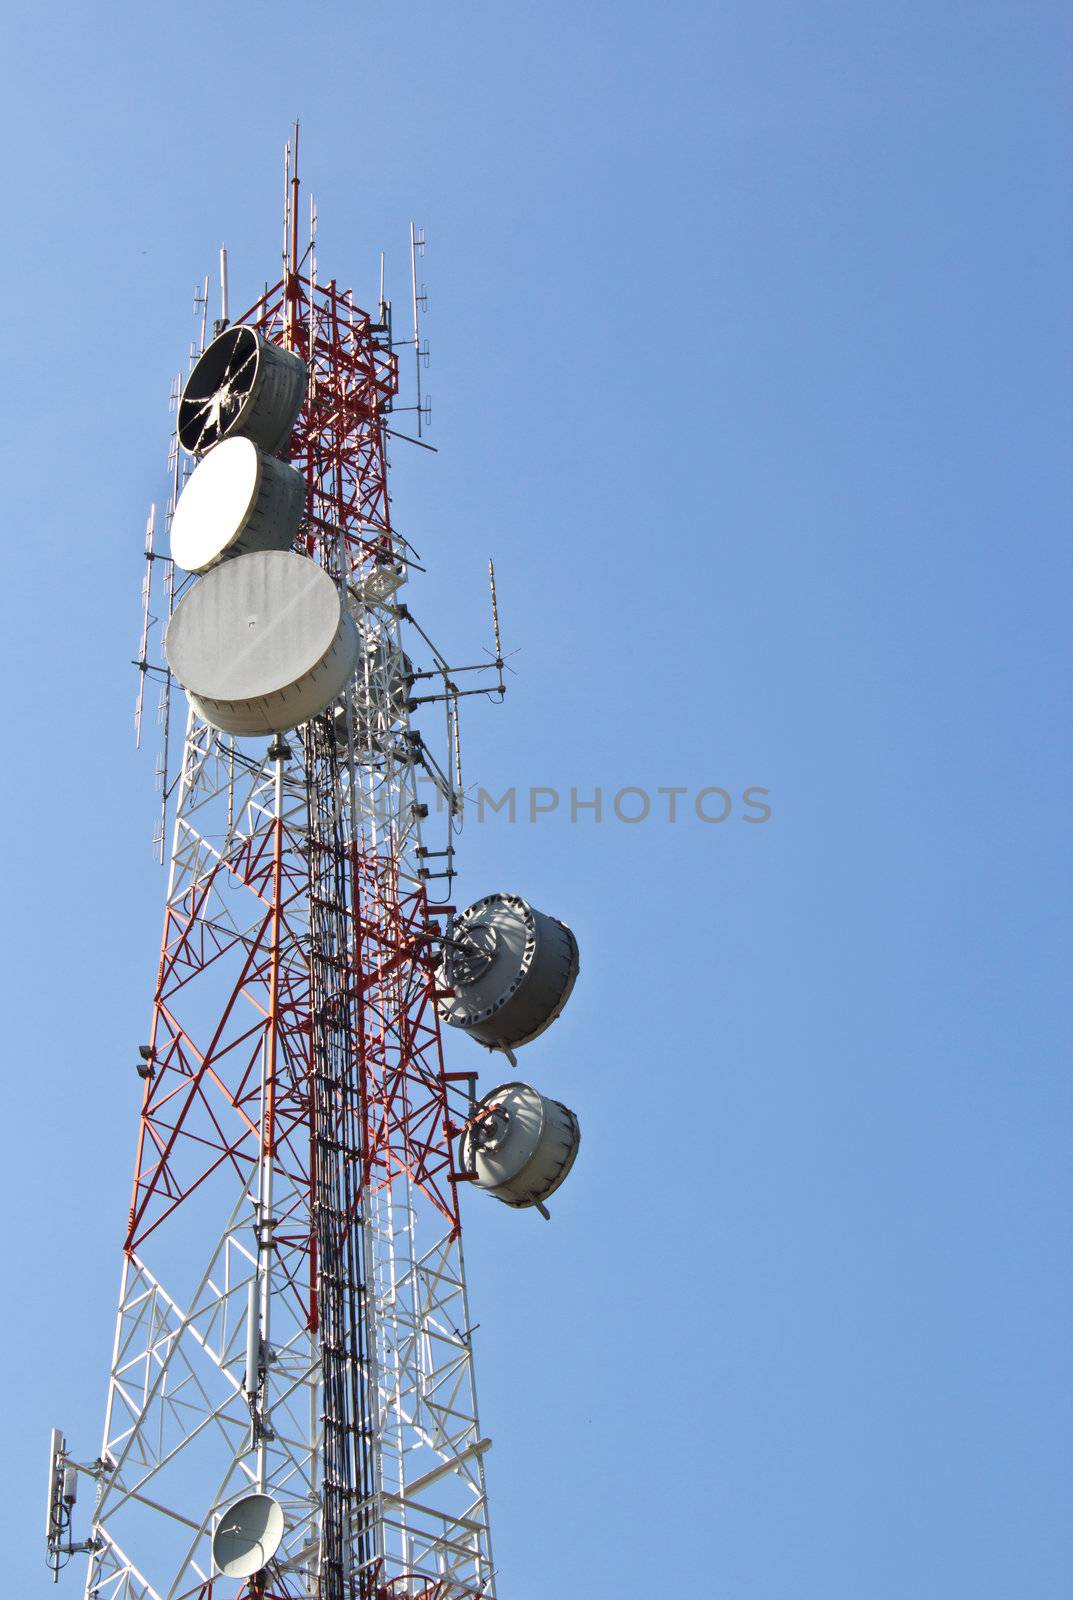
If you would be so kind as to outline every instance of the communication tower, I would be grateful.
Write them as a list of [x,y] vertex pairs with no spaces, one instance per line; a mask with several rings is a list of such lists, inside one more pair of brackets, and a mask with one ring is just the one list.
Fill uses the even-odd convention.
[[[418,380],[427,361],[416,272],[424,234],[411,230],[413,340],[396,340],[382,281],[376,317],[318,268],[315,206],[300,250],[297,126],[285,158],[282,275],[238,319],[228,318],[227,254],[221,252],[221,316],[208,325],[209,279],[195,297],[201,327],[185,380],[176,382],[164,553],[150,512],[136,722],[140,739],[147,684],[160,683],[161,805],[157,841],[167,872],[162,941],[147,1036],[134,1062],[143,1090],[102,1443],[95,1460],[77,1459],[58,1430],[50,1442],[46,1543],[53,1571],[86,1554],[85,1596],[103,1600],[490,1600],[497,1592],[463,1252],[459,1191],[471,1183],[514,1207],[541,1209],[572,1166],[580,1136],[573,1112],[518,1081],[478,1093],[473,1069],[447,1069],[442,1024],[509,1058],[560,1014],[578,972],[572,931],[513,894],[490,894],[459,914],[450,902],[462,793],[459,703],[467,694],[503,699],[505,667],[490,563],[495,652],[483,663],[452,667],[408,607],[406,586],[417,555],[391,522],[386,446],[399,405],[399,349],[412,343]],[[444,719],[437,742],[416,726],[425,707]],[[423,437],[430,409],[419,388],[412,408]],[[91,1508],[77,1538],[79,1483]]]

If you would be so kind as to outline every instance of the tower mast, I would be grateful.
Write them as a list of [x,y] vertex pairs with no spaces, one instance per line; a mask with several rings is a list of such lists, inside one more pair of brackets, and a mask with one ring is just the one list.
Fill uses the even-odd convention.
[[[284,275],[199,356],[177,411],[177,439],[194,459],[171,504],[168,659],[191,699],[174,810],[163,932],[148,1039],[138,1054],[143,1093],[101,1452],[93,1463],[76,1462],[57,1433],[50,1454],[48,1544],[54,1568],[78,1549],[89,1555],[85,1594],[98,1600],[494,1600],[496,1588],[462,1242],[459,1186],[472,1181],[517,1206],[539,1205],[568,1171],[578,1140],[572,1114],[515,1083],[475,1104],[472,1073],[446,1070],[441,1016],[508,1054],[559,1014],[577,970],[572,934],[512,897],[492,896],[460,918],[432,884],[453,881],[453,850],[426,846],[421,782],[436,786],[451,824],[462,804],[451,751],[440,766],[410,719],[423,703],[443,699],[456,720],[460,692],[503,693],[500,641],[484,687],[462,692],[443,658],[416,672],[402,646],[412,548],[392,527],[387,481],[387,421],[398,391],[398,360],[383,299],[375,322],[335,280],[318,281],[315,236],[299,258],[298,125],[284,165]],[[308,645],[292,614],[327,590],[339,619],[336,638],[323,658],[277,681],[280,662]],[[529,1008],[486,1038],[466,1020],[469,989],[498,975],[501,954],[519,973],[481,1017]],[[217,551],[219,485],[252,462],[251,508]],[[90,1476],[95,1500],[88,1540],[70,1534],[77,1477]],[[250,673],[268,636],[273,670],[243,696],[234,674]],[[509,1090],[536,1096],[550,1131],[534,1133]],[[271,587],[281,571],[290,587],[273,636]],[[231,626],[219,689],[204,685]],[[213,625],[197,631],[208,595]]]

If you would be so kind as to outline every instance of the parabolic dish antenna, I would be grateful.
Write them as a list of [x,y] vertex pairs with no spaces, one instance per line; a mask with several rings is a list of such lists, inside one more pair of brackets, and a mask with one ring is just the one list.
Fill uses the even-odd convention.
[[492,1048],[515,1048],[534,1039],[554,1022],[567,1003],[580,969],[577,941],[567,925],[537,910],[519,896],[499,893],[484,897],[451,920],[449,939],[440,968],[440,986],[445,992],[438,1005],[442,1019]]
[[359,633],[332,580],[312,559],[291,552],[263,551],[241,555],[215,566],[193,586],[176,607],[165,636],[165,652],[171,670],[187,692],[196,714],[223,732],[249,737],[284,732],[320,713],[339,696],[355,671]]
[[249,438],[269,453],[277,451],[289,437],[307,388],[307,369],[300,357],[265,339],[256,329],[241,324],[225,330],[210,344],[193,367],[181,397],[178,416],[178,436],[183,447],[192,454],[201,455],[225,437],[238,433]]
[[305,501],[305,483],[297,470],[262,452],[246,437],[227,438],[201,459],[181,492],[171,523],[171,551],[176,564],[190,572],[203,573],[223,558],[262,549],[288,550],[300,525]]
[[281,1507],[270,1494],[254,1493],[241,1498],[223,1513],[213,1536],[212,1553],[215,1566],[224,1577],[235,1580],[250,1577],[262,1569],[278,1550],[285,1531],[285,1524]]
[[482,1098],[461,1137],[459,1155],[462,1171],[475,1173],[476,1184],[513,1208],[537,1207],[559,1187],[573,1167],[581,1139],[578,1118],[566,1106],[543,1095],[527,1084],[515,1082],[497,1087]]

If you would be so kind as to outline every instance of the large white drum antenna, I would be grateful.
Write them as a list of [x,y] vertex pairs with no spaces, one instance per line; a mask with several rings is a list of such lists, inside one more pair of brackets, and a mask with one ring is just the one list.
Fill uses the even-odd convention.
[[267,551],[241,555],[215,566],[193,586],[176,607],[165,635],[165,652],[171,670],[187,692],[196,714],[218,729],[240,736],[261,736],[284,732],[320,713],[339,696],[355,671],[359,646],[357,628],[330,575],[309,558],[291,552]]

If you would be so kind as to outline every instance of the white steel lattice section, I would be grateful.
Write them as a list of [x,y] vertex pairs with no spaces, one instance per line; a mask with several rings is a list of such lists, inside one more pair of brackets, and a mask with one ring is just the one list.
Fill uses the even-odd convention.
[[[111,1372],[87,1595],[168,1599],[201,1594],[212,1575],[209,1542],[218,1513],[242,1493],[269,1482],[284,1508],[288,1531],[278,1562],[292,1594],[315,1594],[319,1527],[319,1349],[310,1323],[308,1093],[308,1045],[303,1030],[308,982],[304,783],[285,778],[283,757],[250,760],[191,718],[176,823],[142,1138]],[[251,1300],[260,1337],[249,1385]]]

